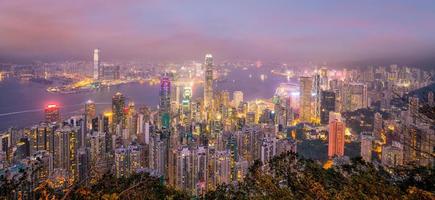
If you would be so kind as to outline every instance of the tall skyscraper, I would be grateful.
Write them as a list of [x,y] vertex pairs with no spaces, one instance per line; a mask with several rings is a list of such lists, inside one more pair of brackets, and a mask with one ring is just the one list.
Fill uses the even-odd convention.
[[324,67],[323,66],[320,70],[319,68],[319,72],[318,72],[320,76],[320,86],[321,90],[328,90],[329,88],[328,71],[328,69]]
[[241,102],[243,102],[243,92],[241,91],[234,91],[233,94],[233,103],[236,108],[240,105]]
[[313,89],[312,93],[314,94],[314,109],[313,116],[315,120],[315,122],[319,121],[321,116],[321,89],[321,82],[320,71],[316,71],[316,73],[314,76],[314,83],[312,89]]
[[312,117],[311,101],[312,93],[312,89],[313,81],[312,77],[309,77],[303,76],[301,77],[300,78],[300,96],[301,94],[300,103],[300,120],[303,122],[310,122]]
[[320,110],[321,108],[320,119],[321,124],[328,124],[329,120],[329,112],[334,112],[336,107],[335,105],[336,101],[335,94],[333,91],[322,91],[321,93]]
[[161,77],[160,82],[160,98],[159,113],[161,122],[161,126],[165,128],[169,128],[170,122],[171,101],[170,97],[171,93],[170,87],[171,89],[171,82],[167,74],[165,74]]
[[335,114],[331,112],[329,127],[328,148],[328,157],[331,158],[335,156],[343,156],[344,154],[344,144],[345,140],[344,136],[345,132],[345,124],[342,122],[341,117],[339,114]]
[[114,126],[115,127],[117,126],[115,125],[121,124],[124,120],[124,115],[125,101],[125,97],[119,92],[117,92],[112,98],[112,113],[113,115],[112,122]]
[[92,119],[96,117],[96,106],[94,102],[90,100],[88,100],[85,104],[85,114],[87,127],[89,128],[92,122]]
[[60,111],[58,105],[54,104],[48,104],[44,111],[45,115],[45,122],[51,123],[54,122],[60,122],[61,120],[60,115]]
[[94,63],[93,70],[93,76],[94,80],[96,80],[100,79],[101,70],[100,67],[100,49],[94,49],[93,59]]
[[213,58],[211,54],[207,54],[205,57],[205,76],[204,95],[204,106],[206,110],[210,109],[212,107],[213,93]]
[[382,138],[383,122],[382,116],[381,114],[377,112],[374,116],[373,126],[373,130],[374,136],[376,140],[381,140]]

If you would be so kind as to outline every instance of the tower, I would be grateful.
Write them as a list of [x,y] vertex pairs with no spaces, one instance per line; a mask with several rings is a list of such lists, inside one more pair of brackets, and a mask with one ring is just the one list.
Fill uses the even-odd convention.
[[205,76],[204,95],[204,104],[205,110],[209,110],[212,106],[213,92],[213,58],[211,54],[207,54],[205,57]]
[[101,73],[100,64],[100,49],[94,49],[93,60],[94,64],[93,71],[93,79],[96,80],[100,79],[101,77],[100,78]]
[[125,97],[119,92],[117,92],[112,98],[112,113],[113,118],[112,121],[115,128],[117,125],[122,123],[124,118],[124,117]]
[[382,115],[380,113],[376,112],[374,115],[373,127],[373,131],[375,139],[380,140],[382,139],[383,123]]
[[311,111],[311,104],[312,88],[313,82],[312,77],[309,77],[304,76],[300,77],[300,96],[301,94],[300,103],[300,120],[303,122],[309,122],[311,119],[312,114]]
[[313,92],[314,96],[314,116],[313,116],[315,120],[316,121],[320,119],[321,111],[321,80],[320,71],[316,71],[316,73],[314,76]]
[[321,92],[320,109],[320,120],[321,124],[328,124],[329,120],[329,112],[334,112],[335,110],[336,104],[335,106],[336,101],[335,94],[333,91],[323,91]]
[[161,77],[160,82],[160,96],[159,113],[161,122],[161,126],[165,128],[169,128],[170,122],[170,105],[171,103],[170,98],[171,92],[170,94],[171,83],[169,78],[166,73]]

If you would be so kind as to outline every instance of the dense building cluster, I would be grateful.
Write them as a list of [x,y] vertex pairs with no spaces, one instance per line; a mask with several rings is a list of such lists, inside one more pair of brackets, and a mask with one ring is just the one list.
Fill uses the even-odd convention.
[[[286,83],[280,85],[272,98],[246,101],[242,91],[234,91],[231,99],[229,90],[218,91],[214,85],[216,68],[211,54],[207,54],[203,67],[204,95],[200,98],[192,98],[192,83],[180,81],[189,78],[189,74],[165,72],[160,77],[159,105],[157,109],[136,105],[120,92],[113,95],[110,112],[97,113],[95,101],[85,102],[83,114],[61,119],[59,106],[49,104],[45,110],[45,121],[32,127],[23,129],[10,129],[0,134],[0,146],[1,176],[11,179],[24,170],[32,184],[20,189],[24,195],[42,183],[47,181],[62,189],[74,184],[85,184],[97,181],[107,172],[121,178],[140,172],[147,172],[159,178],[167,184],[191,194],[200,196],[222,184],[242,181],[250,166],[256,160],[266,163],[276,155],[286,152],[297,152],[297,144],[300,139],[296,135],[296,129],[310,130],[307,135],[327,134],[324,138],[328,144],[326,155],[337,164],[345,158],[345,144],[349,139],[361,142],[361,157],[368,162],[378,162],[388,167],[412,163],[427,166],[434,166],[434,124],[429,117],[418,114],[423,104],[427,104],[429,109],[434,109],[433,91],[425,92],[425,97],[411,96],[400,106],[392,104],[394,99],[405,97],[409,92],[433,83],[429,73],[418,69],[397,66],[370,68],[362,70],[329,70],[325,67],[308,72],[300,73],[299,85]],[[374,110],[373,121],[359,124],[370,124],[363,131],[349,130],[350,120],[358,120],[362,116],[345,114],[369,109]],[[94,79],[100,79],[105,73],[100,68],[99,49],[94,51]],[[380,113],[388,113],[388,118]]]

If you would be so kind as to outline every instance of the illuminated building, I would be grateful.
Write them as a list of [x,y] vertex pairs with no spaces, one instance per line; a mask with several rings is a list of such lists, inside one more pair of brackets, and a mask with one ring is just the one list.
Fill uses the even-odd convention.
[[320,89],[323,90],[328,90],[329,88],[328,71],[328,69],[324,67],[323,67],[321,68],[320,68],[318,72],[320,76],[319,85],[320,85]]
[[210,109],[212,108],[213,94],[213,58],[211,54],[207,54],[205,57],[205,78],[204,83],[205,81],[204,90],[204,109],[210,113]]
[[382,139],[383,129],[383,122],[382,115],[380,113],[376,112],[374,115],[373,127],[373,131],[375,139],[380,141]]
[[50,140],[53,134],[53,127],[52,127],[45,123],[41,123],[40,125],[37,125],[31,129],[30,135],[31,143],[31,153],[42,150],[46,150],[48,151],[53,148],[50,148],[52,142]]
[[408,109],[413,123],[416,123],[418,116],[419,110],[418,112],[419,106],[419,98],[414,96],[409,98]]
[[312,96],[312,88],[313,82],[312,77],[307,77],[304,76],[300,77],[300,121],[303,122],[310,122],[312,118],[311,100]]
[[193,174],[194,178],[195,194],[198,195],[203,195],[207,190],[207,185],[209,172],[208,167],[209,167],[208,162],[208,148],[204,146],[198,146],[200,147],[194,149],[193,152]]
[[396,142],[393,142],[393,144],[388,146],[384,146],[382,149],[382,157],[381,161],[384,166],[391,167],[395,167],[401,165],[403,165],[404,161],[403,154],[403,147],[400,143]]
[[171,82],[167,74],[165,74],[161,77],[160,82],[160,95],[159,114],[160,118],[161,126],[168,129],[170,125],[170,121],[171,101],[170,94],[171,96],[171,89],[170,91],[171,86]]
[[296,153],[297,151],[297,145],[296,141],[292,140],[293,139],[283,138],[285,139],[281,139],[276,142],[276,155],[279,155],[283,153],[289,152]]
[[176,171],[176,188],[183,190],[192,191],[195,187],[194,188],[193,173],[192,175],[193,169],[193,162],[192,158],[191,153],[188,147],[180,147],[177,152],[176,157],[176,168],[175,173]]
[[100,66],[101,70],[101,72],[100,79],[109,80],[119,80],[120,78],[120,66],[118,65],[103,65],[105,66]]
[[100,64],[100,49],[94,49],[93,58],[94,65],[93,68],[93,79],[96,80],[100,79],[100,75],[103,73],[101,73]]
[[233,94],[233,104],[236,108],[237,107],[239,106],[242,101],[243,103],[244,98],[243,93],[242,91],[234,91]]
[[283,102],[288,101],[289,104],[292,109],[299,109],[300,94],[299,89],[300,89],[297,85],[289,83],[280,83],[280,84],[275,91],[274,98],[277,97],[283,101]]
[[330,120],[329,124],[328,151],[328,157],[333,158],[331,157],[338,156],[343,156],[344,154],[344,149],[345,137],[344,139],[345,133],[345,126],[341,119],[341,115],[339,115],[339,113],[335,114],[331,112]]
[[128,158],[128,154],[127,149],[122,147],[123,148],[117,148],[115,151],[115,174],[117,178],[129,175],[129,168],[128,163],[129,165]]
[[123,123],[124,121],[124,111],[126,100],[124,96],[119,92],[117,92],[112,98],[112,117],[112,122],[115,128],[118,125]]
[[[6,155],[6,158],[9,158],[11,143],[11,134],[7,132],[0,134],[0,153],[4,153],[2,154]],[[0,163],[2,161],[1,157],[0,159]]]
[[90,100],[88,100],[85,104],[85,111],[86,123],[88,127],[89,128],[91,124],[92,120],[92,119],[96,117],[96,106],[94,102]]
[[38,169],[36,170],[35,177],[39,182],[42,182],[49,178],[49,177],[53,170],[53,164],[52,157],[48,151],[44,150],[40,150],[40,151],[35,152],[31,158],[31,160],[38,162]]
[[372,154],[372,148],[373,136],[372,132],[362,132],[360,136],[361,144],[361,156],[365,162],[371,162]]
[[403,131],[404,135],[403,140],[402,139],[404,158],[403,156],[404,164],[413,163],[423,166],[430,166],[435,164],[435,160],[430,154],[434,152],[435,146],[434,142],[435,140],[435,131],[430,125],[421,123],[418,126],[414,124],[408,125],[410,126],[405,126]]
[[77,132],[69,126],[65,126],[55,131],[53,141],[53,164],[54,168],[64,169],[72,180],[76,179],[78,175],[77,160],[77,149],[78,151]]
[[264,138],[262,142],[260,156],[260,160],[262,163],[266,163],[276,155],[276,139],[274,138]]
[[[14,153],[14,160],[17,161],[18,161],[25,158],[30,156],[30,142],[29,138],[25,137],[27,138],[20,138],[16,145],[16,149]],[[4,142],[2,136],[0,136],[2,145],[1,143],[0,146],[2,147],[0,148],[3,152],[3,144]]]
[[335,93],[332,91],[322,91],[321,94],[321,102],[320,100],[321,105],[320,107],[321,111],[320,116],[320,120],[321,124],[328,124],[329,122],[329,114],[330,112],[334,112],[336,107],[336,102]]
[[88,180],[87,179],[89,175],[89,171],[90,167],[89,162],[89,157],[88,150],[85,148],[81,148],[77,151],[78,161],[78,181],[80,182],[86,180]]
[[368,107],[368,106],[367,85],[359,83],[350,83],[346,88],[347,90],[344,95],[345,107],[346,110],[352,111]]
[[212,176],[210,180],[211,181],[213,186],[217,186],[222,184],[226,184],[230,183],[231,171],[230,163],[231,161],[231,154],[229,150],[224,150],[222,151],[214,151],[210,160],[211,164],[211,168],[213,171]]
[[316,71],[316,72],[314,76],[314,80],[312,90],[312,94],[314,94],[314,102],[313,117],[315,120],[316,121],[320,121],[321,113],[321,91],[322,91],[320,83],[320,72]]
[[50,123],[56,122],[60,122],[61,120],[60,116],[60,112],[59,107],[55,104],[48,104],[44,111],[45,115],[45,122]]

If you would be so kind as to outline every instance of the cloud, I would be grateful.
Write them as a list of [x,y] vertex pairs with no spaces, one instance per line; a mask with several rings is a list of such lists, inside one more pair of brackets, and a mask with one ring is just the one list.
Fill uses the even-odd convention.
[[192,1],[142,1],[130,0],[126,1],[104,0],[87,1],[17,0],[0,2],[0,61],[8,61],[12,60],[29,61],[36,59],[49,61],[63,59],[89,59],[92,49],[97,47],[101,48],[105,59],[136,60],[187,60],[197,58],[201,59],[203,54],[210,52],[222,59],[255,59],[283,61],[323,61],[336,62],[348,60],[368,60],[381,57],[389,58],[402,57],[416,58],[421,53],[433,50],[435,43],[435,28],[429,25],[434,23],[435,15],[426,3],[414,4],[406,14],[399,12],[407,7],[400,1],[395,1],[393,8],[388,2],[381,5],[366,3],[324,3],[308,1],[304,3],[290,3],[286,1],[276,1],[276,3],[255,3],[223,1],[219,3],[212,3]]

